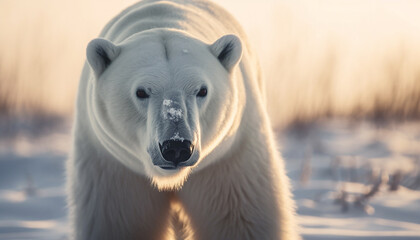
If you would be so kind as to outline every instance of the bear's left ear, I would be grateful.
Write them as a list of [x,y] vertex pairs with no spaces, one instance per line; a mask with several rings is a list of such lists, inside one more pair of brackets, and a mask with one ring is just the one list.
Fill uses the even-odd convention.
[[214,54],[229,73],[240,60],[242,55],[242,45],[240,40],[237,36],[233,35],[225,35],[213,43],[210,47],[211,52]]
[[88,62],[95,74],[97,79],[106,69],[119,54],[121,49],[110,41],[102,38],[96,38],[89,43],[86,50],[87,58]]

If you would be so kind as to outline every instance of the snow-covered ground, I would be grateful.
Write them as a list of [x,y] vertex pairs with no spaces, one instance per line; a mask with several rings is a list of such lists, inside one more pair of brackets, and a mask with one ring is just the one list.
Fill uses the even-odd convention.
[[[278,137],[283,155],[287,162],[288,173],[292,180],[302,234],[306,240],[325,239],[393,239],[397,240],[420,239],[420,122],[392,123],[374,123],[365,121],[327,120],[309,124],[300,124],[278,132]],[[70,142],[70,124],[45,124],[35,130],[18,122],[12,125],[0,123],[0,239],[63,240],[67,239],[68,228],[64,181],[64,165]]]
[[406,239],[420,239],[420,122],[409,122],[401,124],[387,124],[383,123],[375,124],[371,122],[331,120],[307,125],[299,125],[279,133],[279,138],[284,158],[287,159],[287,167],[294,186],[294,193],[298,208],[298,213],[304,239],[391,239],[395,240]]
[[26,239],[65,240],[68,229],[65,193],[65,184],[64,165],[70,142],[70,129],[69,124],[62,125],[50,120],[32,123],[9,120],[0,122],[0,239],[9,240]]

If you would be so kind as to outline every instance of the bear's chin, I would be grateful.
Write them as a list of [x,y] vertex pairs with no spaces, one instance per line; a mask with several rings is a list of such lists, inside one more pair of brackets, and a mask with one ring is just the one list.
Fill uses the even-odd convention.
[[178,168],[170,170],[161,169],[160,167],[154,167],[149,174],[150,178],[151,176],[152,184],[160,191],[175,191],[181,189],[183,185],[187,179],[191,171],[191,167],[186,167]]

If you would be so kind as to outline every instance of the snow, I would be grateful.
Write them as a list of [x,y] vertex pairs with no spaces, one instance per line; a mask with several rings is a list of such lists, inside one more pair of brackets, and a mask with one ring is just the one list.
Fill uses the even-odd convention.
[[169,139],[174,140],[184,141],[184,138],[182,137],[180,137],[179,132],[175,132],[174,136]]
[[176,108],[168,108],[164,110],[163,111],[163,115],[164,119],[168,119],[173,121],[177,121],[182,118],[183,114],[183,113],[182,109]]
[[[327,120],[308,124],[302,124],[277,132],[280,147],[287,165],[288,174],[292,180],[293,189],[302,236],[307,240],[327,239],[392,240],[420,239],[420,122],[377,124],[371,122],[342,120]],[[65,197],[65,185],[64,166],[70,144],[70,123],[65,123],[34,134],[28,129],[22,130],[16,127],[13,133],[5,134],[4,125],[0,126],[0,239],[44,239],[63,240],[68,239],[69,227]],[[390,191],[390,183],[399,175],[398,190]]]
[[167,111],[167,112],[170,116],[169,118],[171,119],[175,119],[183,117],[182,116],[182,111],[181,109],[173,108],[169,108]]
[[168,107],[174,102],[172,100],[168,99],[164,99],[163,101],[163,105]]
[[[387,124],[383,125],[360,121],[356,122],[341,120],[330,120],[292,127],[278,134],[284,156],[294,189],[294,195],[298,208],[299,223],[301,224],[303,238],[311,240],[320,239],[420,239],[420,122],[409,122],[401,124]],[[397,181],[398,175],[397,191],[390,191],[392,183]]]
[[168,119],[176,122],[177,121],[182,118],[183,114],[183,113],[182,109],[173,107],[171,107],[175,102],[172,100],[168,99],[164,99],[163,102],[164,108],[162,111],[163,116],[166,120]]

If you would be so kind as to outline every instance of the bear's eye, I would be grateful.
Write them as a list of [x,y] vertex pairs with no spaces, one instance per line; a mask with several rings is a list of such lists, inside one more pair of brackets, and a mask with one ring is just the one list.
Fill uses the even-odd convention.
[[197,97],[205,97],[207,94],[207,88],[206,87],[202,87],[198,93],[197,92]]
[[136,96],[141,99],[144,99],[149,97],[149,96],[144,89],[138,89],[136,92]]

